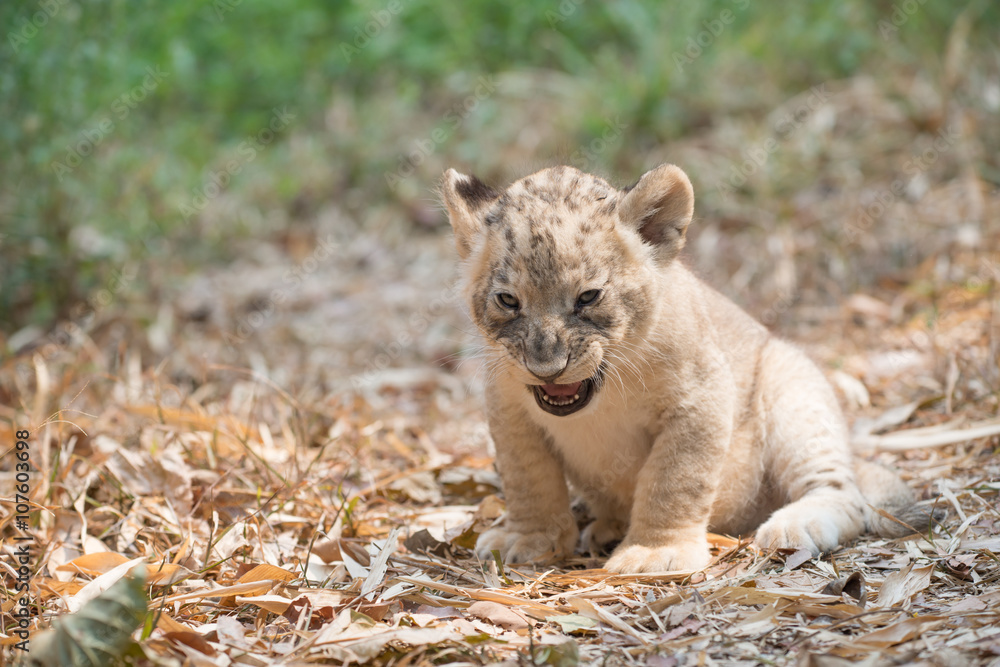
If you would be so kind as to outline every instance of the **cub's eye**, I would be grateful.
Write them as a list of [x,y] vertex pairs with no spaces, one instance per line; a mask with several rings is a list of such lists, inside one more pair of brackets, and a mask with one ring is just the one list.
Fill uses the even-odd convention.
[[579,295],[577,301],[577,307],[580,307],[588,305],[594,302],[600,294],[600,290],[592,289],[584,292]]
[[496,293],[496,299],[499,304],[506,309],[515,310],[519,308],[519,302],[517,298],[508,293]]

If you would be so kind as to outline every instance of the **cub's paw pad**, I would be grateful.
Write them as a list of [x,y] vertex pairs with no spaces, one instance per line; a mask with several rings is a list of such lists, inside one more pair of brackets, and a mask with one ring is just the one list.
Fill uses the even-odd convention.
[[619,574],[632,574],[658,572],[698,570],[706,566],[711,560],[707,541],[701,540],[659,547],[649,547],[641,545],[620,545],[605,565],[605,569]]
[[624,538],[627,531],[627,525],[623,522],[610,519],[599,518],[590,523],[583,531],[581,539],[583,550],[593,555],[602,555],[610,554],[620,543]]
[[480,535],[475,549],[479,558],[484,561],[492,559],[492,551],[497,550],[505,563],[533,563],[554,560],[572,553],[578,534],[574,525],[570,532],[556,528],[547,531],[519,532],[500,527],[491,529]]

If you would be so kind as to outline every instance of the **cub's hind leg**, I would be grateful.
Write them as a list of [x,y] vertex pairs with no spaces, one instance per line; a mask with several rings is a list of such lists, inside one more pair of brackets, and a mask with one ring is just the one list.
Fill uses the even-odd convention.
[[758,414],[763,416],[764,457],[771,493],[782,505],[757,529],[756,540],[764,548],[806,548],[815,554],[829,550],[858,536],[865,527],[865,500],[857,486],[846,425],[832,389],[815,365],[798,350],[778,340],[771,340],[763,351],[758,400]]
[[624,538],[629,527],[628,518],[628,508],[621,508],[614,501],[592,494],[587,502],[594,519],[586,526],[581,535],[581,545],[584,551],[596,556],[610,553]]

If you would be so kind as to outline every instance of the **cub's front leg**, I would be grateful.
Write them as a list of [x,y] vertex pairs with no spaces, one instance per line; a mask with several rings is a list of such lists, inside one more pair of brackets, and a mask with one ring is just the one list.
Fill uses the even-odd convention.
[[638,477],[627,536],[615,550],[605,566],[610,571],[621,573],[635,573],[701,569],[710,561],[707,530],[723,460],[728,450],[731,433],[731,419],[722,411],[687,411],[671,415],[665,422],[665,427],[654,442],[651,452]]
[[570,510],[570,499],[562,467],[546,442],[544,432],[515,406],[502,406],[499,396],[488,396],[490,429],[496,448],[496,459],[506,499],[507,512],[504,525],[488,530],[479,536],[476,547],[477,555],[484,560],[490,558],[492,550],[498,550],[505,562],[518,563],[540,562],[558,558],[572,553],[579,537],[578,528]]

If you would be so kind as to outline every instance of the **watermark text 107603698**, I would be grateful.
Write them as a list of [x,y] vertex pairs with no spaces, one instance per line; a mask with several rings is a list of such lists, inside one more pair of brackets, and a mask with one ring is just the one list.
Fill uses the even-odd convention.
[[15,636],[21,640],[13,645],[16,650],[27,653],[29,649],[29,630],[31,618],[30,582],[33,571],[33,545],[34,537],[28,533],[31,516],[31,475],[29,430],[17,430],[15,434],[16,440],[13,450],[14,460],[14,502],[16,535],[12,538],[15,546],[12,555],[11,570],[16,573],[15,594],[13,598],[13,606],[9,612],[15,623],[5,632],[10,636]]

